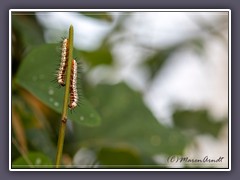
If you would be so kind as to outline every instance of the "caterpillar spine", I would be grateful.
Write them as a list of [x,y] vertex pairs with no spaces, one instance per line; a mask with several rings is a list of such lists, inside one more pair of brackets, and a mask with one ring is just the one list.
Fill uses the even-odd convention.
[[71,110],[75,108],[78,104],[78,99],[77,84],[77,63],[75,59],[73,59],[72,62],[71,74],[70,81],[70,98],[69,105],[68,105]]
[[63,41],[62,45],[61,54],[61,61],[57,74],[57,81],[61,86],[65,86],[65,75],[66,77],[65,73],[68,65],[68,53],[69,49],[68,44],[68,40],[66,37]]

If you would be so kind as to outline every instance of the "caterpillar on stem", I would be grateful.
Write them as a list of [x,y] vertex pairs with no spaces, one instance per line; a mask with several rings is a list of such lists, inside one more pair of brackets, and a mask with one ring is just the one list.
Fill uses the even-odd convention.
[[[78,89],[80,92],[80,90],[77,85],[77,80],[79,72],[80,74],[81,67],[80,67],[75,59],[73,59],[71,65],[71,70],[69,95],[70,94],[68,107],[72,110],[78,106],[79,98],[79,94]],[[59,68],[57,70],[57,75],[56,73],[57,79],[56,77],[57,83],[61,86],[65,86],[66,82],[66,72],[68,64],[69,43],[69,42],[67,38],[64,38],[61,44],[61,60]]]
[[62,43],[61,54],[61,60],[59,68],[57,72],[57,81],[61,86],[65,86],[65,75],[66,77],[65,73],[67,68],[68,62],[68,57],[69,47],[69,43],[67,38],[65,38]]
[[78,96],[77,85],[77,81],[78,67],[77,63],[75,59],[73,59],[72,62],[71,72],[70,85],[70,99],[68,107],[72,110],[78,105],[78,100],[79,100]]

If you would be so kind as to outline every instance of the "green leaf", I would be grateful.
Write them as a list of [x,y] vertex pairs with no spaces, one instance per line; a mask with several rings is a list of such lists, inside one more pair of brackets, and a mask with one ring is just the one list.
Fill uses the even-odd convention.
[[33,146],[34,150],[36,150],[45,154],[49,157],[50,157],[53,162],[55,160],[56,150],[55,144],[51,141],[50,137],[47,133],[47,132],[41,129],[33,128],[26,130],[27,137],[29,144],[32,148]]
[[45,155],[41,153],[37,152],[31,152],[24,157],[22,156],[15,160],[12,164],[12,168],[44,168],[52,168],[53,166],[51,160]]
[[147,47],[147,48],[155,51],[155,53],[147,59],[144,63],[149,69],[150,73],[150,78],[153,79],[156,75],[164,66],[169,57],[181,48],[186,48],[195,50],[199,55],[202,55],[203,51],[203,40],[200,38],[193,38],[191,39],[187,39],[181,42],[179,42],[168,47],[158,50],[159,49],[154,49]]
[[95,66],[103,64],[108,65],[112,64],[113,60],[113,57],[111,53],[110,47],[108,45],[104,44],[98,49],[94,51],[88,52],[90,51],[80,51],[80,56],[82,56],[91,66]]
[[44,43],[43,30],[42,28],[37,21],[34,14],[25,12],[24,13],[18,12],[12,12],[12,26],[17,35],[21,40],[23,44],[23,46],[27,48]]
[[[136,165],[140,165],[142,164],[141,159],[139,155],[138,151],[134,151],[134,149],[126,147],[114,147],[116,148],[110,147],[103,147],[98,153],[98,160],[101,166],[99,167],[104,168],[118,168],[139,167]],[[129,166],[126,166],[127,165]]]
[[[58,68],[59,60],[59,56],[56,50],[57,46],[56,44],[48,44],[46,45],[42,45],[35,48],[28,54],[22,63],[17,74],[16,81],[19,85],[26,89],[34,95],[45,104],[60,114],[62,112],[64,93],[64,87],[59,88],[58,84],[51,81],[56,79],[55,73],[54,71]],[[73,111],[68,113],[69,119],[81,124],[91,126],[99,125],[100,121],[100,117],[96,111],[92,107],[88,100],[83,97],[80,100],[80,107],[75,108]]]
[[146,60],[144,64],[149,68],[150,72],[150,78],[153,79],[158,72],[164,65],[166,61],[171,54],[172,53],[179,47],[177,46],[173,46],[159,51],[157,52]]
[[187,110],[176,110],[178,111],[174,112],[173,117],[174,124],[178,127],[185,130],[191,130],[191,133],[196,135],[197,134],[210,134],[216,137],[223,126],[225,122],[221,121],[216,121],[209,115],[207,110],[199,110],[195,111]]
[[103,118],[102,124],[98,127],[91,129],[74,126],[74,137],[76,142],[81,142],[81,146],[94,147],[123,146],[127,145],[133,148],[141,154],[149,157],[156,154],[182,154],[185,147],[190,141],[190,139],[182,134],[178,129],[165,127],[159,123],[145,105],[140,94],[133,91],[123,83],[113,85],[100,85],[94,88],[88,95],[96,108]]
[[110,15],[106,12],[79,12],[85,16],[100,20],[109,21],[107,22],[112,22],[112,20],[113,20],[111,15]]

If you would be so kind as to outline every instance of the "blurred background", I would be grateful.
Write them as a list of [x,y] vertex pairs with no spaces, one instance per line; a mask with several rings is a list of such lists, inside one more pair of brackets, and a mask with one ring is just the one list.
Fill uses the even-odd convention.
[[[64,146],[63,163],[66,168],[102,168],[149,168],[228,168],[228,48],[228,12],[12,12],[12,152],[12,163],[16,165],[26,164],[31,168],[35,165],[54,164],[57,142],[60,114],[49,107],[41,101],[41,97],[35,97],[32,89],[22,85],[23,80],[17,81],[23,63],[28,55],[35,49],[40,46],[59,43],[63,37],[68,36],[68,28],[72,24],[74,28],[74,39],[75,55],[82,63],[82,74],[81,83],[83,95],[89,101],[101,118],[100,125],[91,127],[68,121],[68,127]],[[202,159],[207,156],[211,159],[217,159],[221,156],[225,158],[221,163],[201,163],[169,162],[168,158],[173,155],[195,159]]]

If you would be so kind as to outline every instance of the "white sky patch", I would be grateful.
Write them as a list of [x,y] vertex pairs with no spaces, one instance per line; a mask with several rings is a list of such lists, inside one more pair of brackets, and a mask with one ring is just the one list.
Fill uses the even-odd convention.
[[184,107],[189,108],[196,108],[200,106],[203,106],[205,99],[207,91],[206,86],[206,80],[205,71],[202,60],[197,56],[193,53],[188,51],[183,51],[174,54],[173,56],[168,59],[166,66],[157,76],[149,90],[146,96],[146,101],[153,110],[155,115],[165,123],[171,123],[170,118],[173,110],[171,106],[174,104],[178,104]]
[[200,30],[197,24],[192,21],[188,16],[188,13],[180,12],[150,12],[146,13],[134,13],[132,17],[126,23],[125,27],[134,38],[137,38],[137,41],[151,46],[156,46],[160,48],[172,45],[176,43],[180,42],[185,39],[196,35]]
[[63,34],[56,34],[56,32],[60,33],[64,32],[65,34],[63,35],[67,35],[68,29],[70,25],[74,25],[74,44],[76,48],[84,50],[93,50],[97,48],[101,45],[102,41],[106,34],[110,31],[112,27],[110,23],[104,21],[100,21],[80,14],[81,13],[73,12],[37,12],[36,14],[38,19],[43,25],[46,29],[44,35],[45,33],[45,38],[47,42],[54,42],[62,40],[60,39]]

